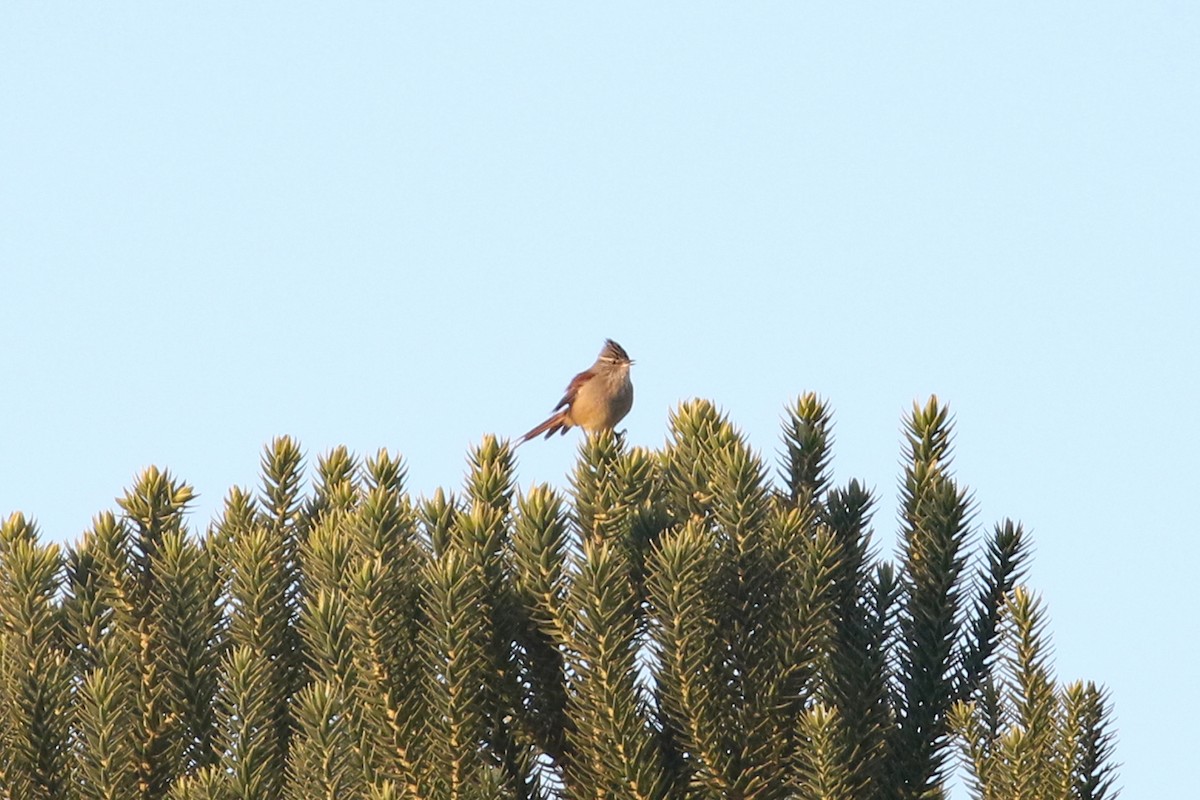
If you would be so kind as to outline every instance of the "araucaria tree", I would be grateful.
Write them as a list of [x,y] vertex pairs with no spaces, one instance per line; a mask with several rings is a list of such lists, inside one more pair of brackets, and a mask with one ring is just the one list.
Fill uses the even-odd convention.
[[0,528],[0,798],[190,800],[537,798],[798,798],[896,800],[945,797],[948,774],[960,763],[974,798],[1069,799],[1115,797],[1111,711],[1106,692],[1091,683],[1057,684],[1052,675],[1042,606],[1023,582],[1031,543],[1019,524],[975,525],[971,495],[951,473],[951,421],[934,398],[905,420],[899,551],[885,559],[871,540],[872,494],[856,481],[834,487],[830,476],[831,416],[824,402],[807,394],[786,412],[779,480],[717,408],[698,400],[678,407],[662,451],[631,448],[609,433],[587,438],[566,490],[540,485],[517,492],[511,445],[488,436],[473,452],[462,491],[412,499],[401,459],[385,451],[361,460],[340,447],[320,458],[308,492],[300,447],[283,437],[266,447],[260,490],[232,489],[219,518],[200,536],[183,524],[192,489],[164,470],[150,469],[71,547],[43,544],[28,517],[13,513]]

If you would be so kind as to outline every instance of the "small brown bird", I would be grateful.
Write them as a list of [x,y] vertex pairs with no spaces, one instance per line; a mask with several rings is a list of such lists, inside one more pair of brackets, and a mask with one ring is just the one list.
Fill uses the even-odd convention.
[[630,376],[630,366],[634,363],[623,348],[610,338],[605,343],[594,365],[573,378],[551,417],[524,435],[521,443],[543,434],[547,438],[556,433],[565,434],[570,427],[579,426],[590,432],[612,429],[630,411],[633,400],[633,388]]

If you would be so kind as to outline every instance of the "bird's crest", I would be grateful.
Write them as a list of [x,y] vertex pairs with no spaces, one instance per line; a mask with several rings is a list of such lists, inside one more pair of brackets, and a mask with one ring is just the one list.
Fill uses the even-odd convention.
[[604,346],[600,353],[600,359],[617,363],[633,363],[622,346],[610,339],[606,339]]

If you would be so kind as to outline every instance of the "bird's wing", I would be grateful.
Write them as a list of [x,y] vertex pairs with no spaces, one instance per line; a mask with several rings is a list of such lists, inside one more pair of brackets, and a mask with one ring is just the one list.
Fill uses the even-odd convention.
[[581,387],[585,383],[593,376],[593,372],[589,369],[578,374],[573,378],[568,386],[564,395],[557,406],[555,407],[555,411],[568,407],[573,403]]

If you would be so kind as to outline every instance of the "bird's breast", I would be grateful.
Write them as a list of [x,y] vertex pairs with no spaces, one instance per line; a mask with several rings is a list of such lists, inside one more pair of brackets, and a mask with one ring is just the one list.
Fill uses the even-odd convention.
[[569,410],[570,422],[591,431],[611,429],[631,410],[633,399],[633,388],[627,372],[623,375],[599,376],[582,385]]

